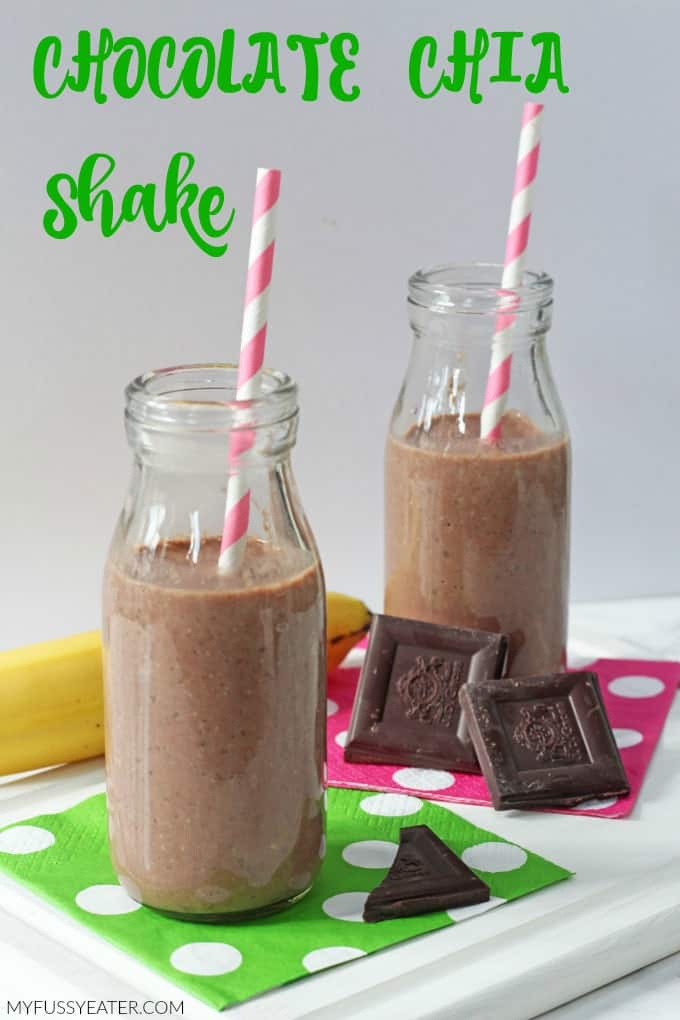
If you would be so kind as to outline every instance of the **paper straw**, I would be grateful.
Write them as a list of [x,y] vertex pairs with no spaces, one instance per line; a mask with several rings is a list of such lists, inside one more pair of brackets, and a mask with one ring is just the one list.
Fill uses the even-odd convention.
[[[281,172],[277,169],[259,168],[257,172],[252,221],[239,362],[236,399],[242,401],[254,399],[259,393],[267,330],[268,304],[275,246],[275,216],[280,190]],[[255,432],[251,429],[240,429],[232,432],[229,447],[229,473],[224,523],[218,567],[219,572],[230,572],[238,567],[243,557],[247,536],[250,506],[250,489],[244,472],[239,466],[241,456],[254,446]]]
[[[521,285],[532,213],[533,187],[538,165],[543,105],[527,102],[524,106],[516,166],[514,185],[501,286],[502,290],[513,290]],[[500,422],[505,409],[510,382],[512,356],[509,341],[519,300],[516,295],[508,295],[502,302],[502,310],[497,313],[489,374],[481,416],[481,437],[490,442],[498,442],[501,436]]]

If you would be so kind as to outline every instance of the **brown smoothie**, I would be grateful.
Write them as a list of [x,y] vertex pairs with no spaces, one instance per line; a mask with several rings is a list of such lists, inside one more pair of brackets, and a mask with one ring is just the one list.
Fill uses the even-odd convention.
[[320,867],[323,838],[323,764],[325,753],[325,604],[320,567],[311,553],[295,550],[285,552],[251,539],[241,567],[233,576],[217,575],[218,538],[203,541],[198,563],[192,562],[187,541],[164,542],[152,553],[139,549],[125,553],[123,562],[110,561],[106,569],[104,599],[106,758],[111,850],[115,869],[130,896],[148,905],[181,914],[213,916],[243,914],[285,904],[307,891]]
[[388,438],[386,457],[386,613],[437,623],[506,632],[510,637],[509,675],[521,675],[557,670],[565,660],[569,541],[568,518],[569,492],[569,445],[566,437],[545,434],[520,413],[507,412],[502,419],[502,440],[496,445],[480,441],[479,415],[466,415],[464,435],[455,415],[436,417],[429,432],[414,426],[404,439]]

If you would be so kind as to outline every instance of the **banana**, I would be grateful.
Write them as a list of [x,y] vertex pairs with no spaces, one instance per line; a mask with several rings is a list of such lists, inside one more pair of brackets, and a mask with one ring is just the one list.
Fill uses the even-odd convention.
[[[0,775],[36,769],[97,756],[104,752],[104,727],[101,636],[98,630],[0,653]],[[335,669],[370,627],[371,613],[360,600],[331,591],[327,596],[327,638],[328,670]]]
[[329,671],[336,669],[348,653],[369,630],[372,614],[364,603],[353,597],[334,592],[327,592],[327,667]]
[[102,754],[104,748],[101,641],[99,632],[91,632],[47,642],[0,653],[0,774],[19,772],[82,759]]

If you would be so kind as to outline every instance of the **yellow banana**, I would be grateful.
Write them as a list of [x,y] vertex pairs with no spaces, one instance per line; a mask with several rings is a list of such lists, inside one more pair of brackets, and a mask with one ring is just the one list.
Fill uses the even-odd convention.
[[19,772],[86,758],[102,754],[104,749],[101,645],[99,632],[91,632],[57,640],[0,653],[0,774]]
[[356,598],[334,592],[327,592],[327,639],[328,671],[338,667],[347,654],[367,632],[370,626],[372,615],[365,604]]
[[[29,770],[83,759],[102,754],[104,749],[101,636],[98,630],[0,653],[0,775]],[[372,615],[363,603],[352,597],[331,592],[327,596],[328,670],[335,669],[368,629]]]

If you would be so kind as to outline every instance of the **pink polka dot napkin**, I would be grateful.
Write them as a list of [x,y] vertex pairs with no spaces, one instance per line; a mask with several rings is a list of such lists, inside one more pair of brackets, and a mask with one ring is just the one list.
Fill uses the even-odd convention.
[[[625,797],[583,803],[577,807],[548,809],[561,812],[612,818],[623,818],[630,814],[640,793],[645,775],[680,681],[680,663],[664,661],[598,659],[586,667],[598,674],[605,705],[631,786],[631,793]],[[337,669],[329,678],[328,701],[328,786],[416,794],[422,798],[477,805],[492,805],[483,776],[448,771],[392,766],[345,763],[343,752],[344,742],[349,725],[360,669]]]

